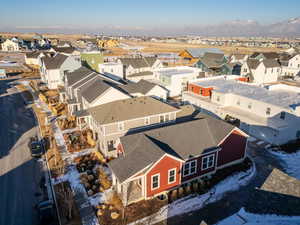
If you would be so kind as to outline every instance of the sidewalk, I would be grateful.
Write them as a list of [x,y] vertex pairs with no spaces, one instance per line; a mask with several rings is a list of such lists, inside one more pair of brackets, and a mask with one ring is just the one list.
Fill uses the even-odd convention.
[[[51,126],[53,130],[55,139],[58,146],[58,148],[63,160],[65,161],[66,169],[65,175],[55,179],[51,179],[52,186],[61,182],[65,181],[69,181],[74,194],[74,198],[79,210],[80,216],[82,221],[82,225],[100,225],[86,192],[82,184],[80,183],[79,174],[73,162],[73,158],[84,155],[89,154],[95,150],[93,149],[87,149],[80,152],[71,154],[67,150],[67,148],[63,137],[63,133],[59,127],[56,121],[57,117],[51,121]],[[47,113],[48,117],[52,115],[52,113],[49,109],[47,105],[39,99],[34,91],[29,85],[26,85],[29,89],[33,95],[36,105],[40,108]]]

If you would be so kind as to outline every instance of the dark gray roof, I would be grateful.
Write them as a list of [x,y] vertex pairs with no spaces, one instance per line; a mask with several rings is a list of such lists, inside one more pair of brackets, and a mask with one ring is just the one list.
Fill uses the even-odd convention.
[[145,95],[146,94],[152,89],[156,86],[158,85],[153,83],[152,83],[143,79],[136,83],[131,83],[124,85],[120,85],[119,87],[125,91],[130,94],[137,93],[141,93]]
[[248,67],[251,69],[256,69],[260,63],[260,61],[255,59],[248,59],[247,62]]
[[213,60],[222,62],[224,57],[224,54],[220,53],[218,53],[206,52],[205,54],[204,52],[203,58],[206,58],[213,59]]
[[88,82],[89,81],[90,81],[99,76],[98,74],[94,72],[94,73],[91,74],[87,76],[73,86],[73,88],[77,88],[82,86]]
[[80,67],[80,68],[72,72],[68,73],[67,72],[66,78],[67,76],[68,86],[70,86],[79,81],[80,81],[86,77],[93,73],[93,71],[85,67]]
[[65,53],[69,54],[73,53],[76,49],[73,47],[53,47],[53,49],[57,52]]
[[131,65],[133,68],[137,68],[152,67],[155,62],[158,59],[155,57],[140,57],[138,58],[121,58],[119,59],[123,65],[126,65],[127,67]]
[[146,97],[138,97],[121,100],[115,101],[97,106],[89,109],[87,109],[90,113],[93,118],[100,124],[105,124],[114,123],[119,121],[123,121],[132,119],[165,113],[174,112],[178,111],[178,109],[172,106],[150,97],[144,96]]
[[264,59],[262,62],[266,68],[269,68],[280,67],[280,65],[278,61],[273,59]]
[[163,127],[139,133],[125,136],[120,138],[125,154],[125,155],[109,163],[111,169],[121,182],[122,182],[137,172],[151,164],[155,163],[161,156],[167,153],[172,155],[180,160],[185,160],[189,158],[198,156],[215,148],[235,127],[223,121],[211,117],[207,115],[201,114],[196,120]]
[[85,87],[84,88],[82,92],[81,91],[81,96],[86,99],[89,103],[93,102],[97,97],[101,95],[107,90],[110,88],[112,88],[112,86],[111,86],[104,81],[99,77],[99,78],[97,77],[96,79],[91,82],[89,82],[89,85]]
[[43,63],[44,62],[46,69],[59,69],[60,67],[65,61],[68,57],[68,56],[61,54],[57,54],[52,57],[46,56],[42,58]]

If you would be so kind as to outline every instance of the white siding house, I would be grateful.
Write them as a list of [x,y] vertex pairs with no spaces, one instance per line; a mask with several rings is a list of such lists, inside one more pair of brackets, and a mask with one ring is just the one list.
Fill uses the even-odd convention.
[[13,41],[13,40],[8,39],[1,44],[2,50],[3,51],[12,52],[16,52],[20,50],[19,43],[17,41]]
[[71,72],[81,67],[81,63],[73,57],[60,54],[57,54],[52,57],[46,56],[41,59],[41,68],[40,66],[41,77],[42,81],[46,83],[49,89],[57,89],[59,85],[63,86],[64,84],[64,78],[67,72]]
[[207,112],[223,119],[238,119],[240,122],[240,128],[250,135],[271,144],[279,145],[300,138],[300,106],[299,108],[300,100],[299,94],[300,88],[286,85],[278,84],[262,87],[232,80],[227,80],[221,78],[208,81],[198,81],[192,84],[202,87],[212,88],[210,96],[205,97],[197,94],[189,90],[183,94],[183,101],[188,102]]
[[293,76],[299,75],[300,71],[300,54],[297,54],[295,55],[289,59],[287,66],[283,66],[282,69],[282,75],[285,76]]

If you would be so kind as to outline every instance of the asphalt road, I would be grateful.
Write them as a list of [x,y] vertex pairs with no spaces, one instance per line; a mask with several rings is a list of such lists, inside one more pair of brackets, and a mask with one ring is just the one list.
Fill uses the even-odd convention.
[[39,185],[42,174],[41,163],[36,160],[31,158],[27,144],[29,138],[37,133],[37,129],[35,119],[30,107],[26,106],[21,95],[14,88],[10,89],[7,85],[8,81],[0,81],[0,225],[34,225],[38,224],[38,216],[35,207],[36,203],[42,198],[41,192]]

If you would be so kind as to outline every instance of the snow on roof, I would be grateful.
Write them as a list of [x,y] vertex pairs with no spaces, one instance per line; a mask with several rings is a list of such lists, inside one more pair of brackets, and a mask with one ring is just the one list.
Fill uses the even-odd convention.
[[161,75],[168,76],[181,75],[191,73],[195,73],[195,69],[193,68],[191,68],[183,66],[183,67],[164,68],[162,69],[157,70],[157,72]]
[[288,86],[288,85],[279,84],[268,86],[262,87],[255,85],[237,81],[235,80],[229,80],[222,78],[219,79],[207,80],[195,82],[198,85],[204,87],[214,87],[214,91],[225,93],[231,93],[249,98],[267,103],[281,107],[294,110],[296,107],[300,105],[300,88]]

